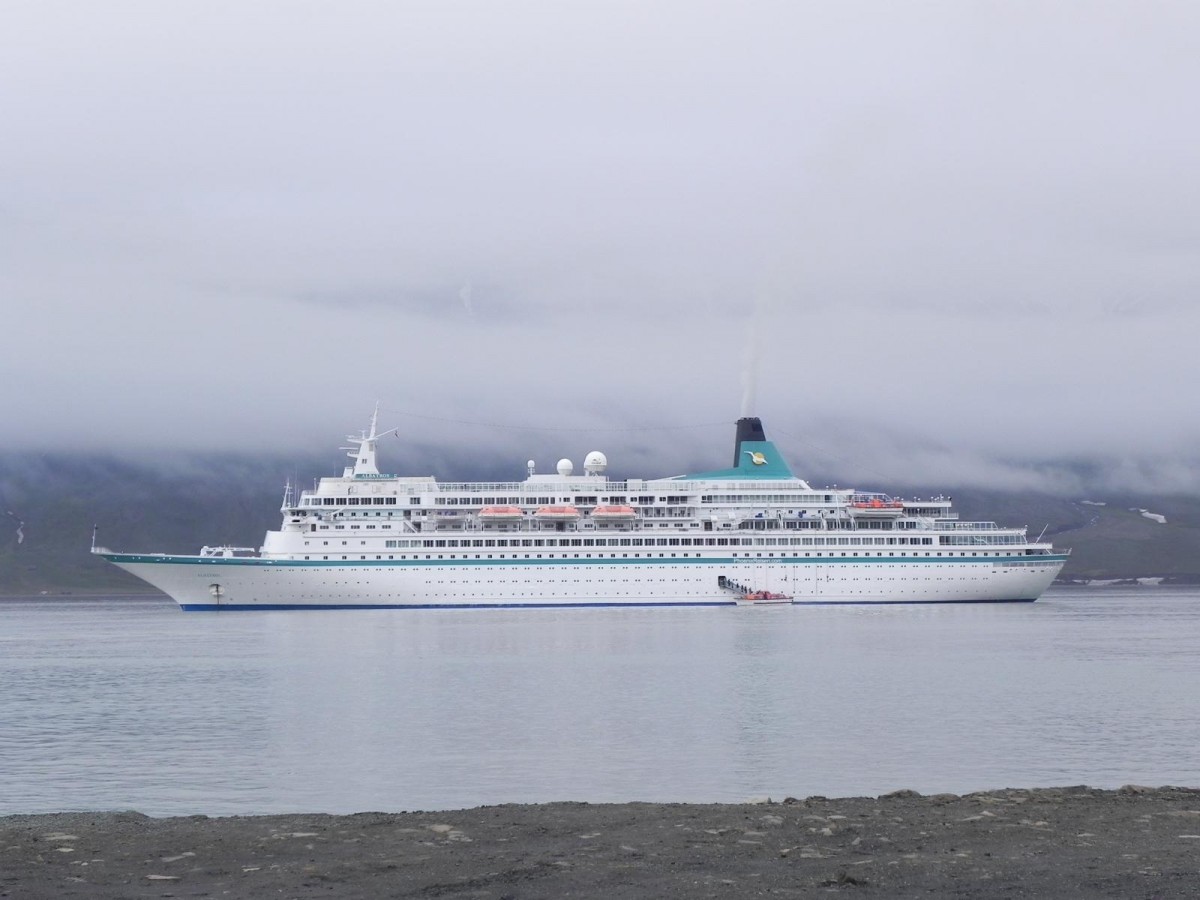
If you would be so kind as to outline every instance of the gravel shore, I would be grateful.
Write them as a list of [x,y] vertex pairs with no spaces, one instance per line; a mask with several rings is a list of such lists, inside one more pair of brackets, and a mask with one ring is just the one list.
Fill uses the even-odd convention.
[[923,897],[1188,898],[1200,895],[1200,789],[1128,786],[1112,792],[1080,787],[923,796],[906,790],[874,798],[812,798],[740,805],[559,803],[436,812],[152,818],[133,812],[20,815],[0,818],[0,897],[16,900],[199,897],[671,898],[842,895],[865,898]]

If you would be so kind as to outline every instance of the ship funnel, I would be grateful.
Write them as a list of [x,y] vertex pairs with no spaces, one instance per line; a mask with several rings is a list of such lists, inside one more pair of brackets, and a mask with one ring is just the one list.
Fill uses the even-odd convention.
[[735,453],[733,464],[735,468],[740,465],[742,445],[743,441],[762,442],[767,441],[761,421],[758,417],[743,417],[736,421]]

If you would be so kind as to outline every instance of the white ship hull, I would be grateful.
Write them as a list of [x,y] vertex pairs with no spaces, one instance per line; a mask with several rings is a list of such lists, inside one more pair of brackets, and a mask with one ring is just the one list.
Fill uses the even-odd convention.
[[666,563],[658,560],[557,560],[478,563],[467,559],[435,563],[359,561],[314,564],[306,561],[140,555],[104,553],[107,559],[173,597],[184,610],[342,608],[431,608],[736,605],[740,598],[717,584],[720,577],[789,596],[793,604],[943,603],[1033,601],[1053,582],[1066,558],[1062,556],[962,559],[879,559],[866,562],[843,558],[777,560],[767,563],[718,557],[694,557]]
[[[117,553],[93,546],[93,551],[173,597],[183,609],[433,608],[807,604],[953,603],[1035,601],[1060,572],[1067,554],[1028,536],[1023,528],[1005,528],[990,522],[960,522],[946,497],[906,500],[848,489],[816,488],[794,475],[754,417],[738,420],[732,468],[667,478],[614,481],[602,475],[608,461],[598,450],[587,454],[584,475],[575,475],[570,460],[561,460],[554,475],[537,475],[530,461],[525,481],[443,483],[427,476],[382,475],[375,464],[378,434],[374,417],[369,432],[351,440],[353,465],[298,495],[285,491],[280,529],[268,532],[260,548],[207,547],[195,556]],[[862,510],[886,510],[887,515],[864,515]]]

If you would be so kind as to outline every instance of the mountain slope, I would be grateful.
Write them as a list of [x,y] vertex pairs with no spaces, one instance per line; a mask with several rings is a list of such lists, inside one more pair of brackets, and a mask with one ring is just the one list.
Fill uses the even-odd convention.
[[[169,471],[158,465],[84,455],[0,454],[0,594],[72,591],[121,591],[146,589],[142,583],[89,553],[93,525],[98,525],[98,543],[120,551],[195,552],[204,544],[260,545],[266,529],[277,527],[284,482],[309,484],[313,475],[330,472],[329,459],[283,460],[278,458],[223,455],[175,458]],[[1041,495],[965,490],[954,497],[963,520],[991,520],[1010,525],[1028,525],[1032,536],[1043,532],[1059,546],[1072,548],[1072,555],[1062,577],[1075,580],[1150,577],[1200,584],[1200,500],[1193,498],[1104,497],[1086,501]],[[1165,524],[1141,514],[1141,508],[1166,518]],[[495,477],[480,470],[476,477]]]

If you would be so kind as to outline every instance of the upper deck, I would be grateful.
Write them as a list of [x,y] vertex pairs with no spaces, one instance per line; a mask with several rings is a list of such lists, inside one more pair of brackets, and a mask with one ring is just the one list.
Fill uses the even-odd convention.
[[351,440],[348,454],[355,462],[339,477],[325,477],[312,489],[284,497],[284,530],[322,531],[359,523],[372,530],[415,532],[446,531],[587,531],[591,530],[760,531],[946,532],[984,537],[990,543],[1025,542],[1025,528],[1005,528],[993,522],[959,522],[949,498],[907,499],[844,488],[816,488],[794,474],[773,443],[767,440],[758,419],[740,419],[731,468],[663,478],[611,480],[604,474],[608,460],[596,450],[586,455],[584,474],[574,474],[571,462],[561,459],[555,473],[536,473],[532,460],[527,465],[527,476],[523,481],[440,482],[432,476],[405,476],[381,473],[375,463],[378,434],[374,417],[369,432]]

